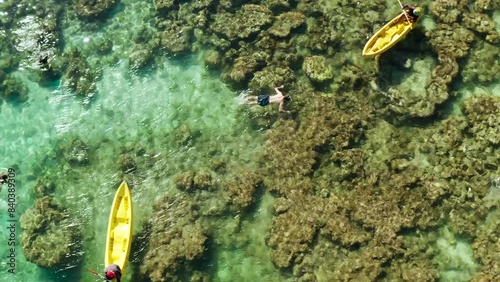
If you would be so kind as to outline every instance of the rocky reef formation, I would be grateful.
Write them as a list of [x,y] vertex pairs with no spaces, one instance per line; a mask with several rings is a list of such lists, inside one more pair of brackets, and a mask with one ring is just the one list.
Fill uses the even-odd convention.
[[89,17],[96,18],[103,15],[113,7],[117,4],[118,0],[101,0],[97,1],[93,0],[73,0],[73,5],[78,15],[82,17]]
[[492,145],[500,145],[500,98],[496,96],[477,95],[465,101],[463,105],[462,110],[467,120],[469,133],[473,135],[477,143],[487,145],[488,142]]
[[[209,0],[182,1],[155,0],[154,29],[143,28],[135,34],[127,57],[132,69],[145,68],[162,60],[158,53],[174,57],[201,51],[206,65],[236,90],[251,88],[256,94],[284,83],[293,100],[292,115],[282,116],[276,113],[261,115],[251,113],[251,126],[265,131],[265,148],[258,168],[229,165],[228,161],[216,157],[226,148],[217,148],[185,124],[180,124],[166,142],[176,148],[207,146],[201,167],[190,162],[176,166],[164,160],[147,160],[152,178],[170,178],[175,183],[178,194],[163,199],[157,204],[143,234],[148,246],[136,280],[156,281],[209,279],[197,263],[199,259],[206,258],[211,239],[228,246],[238,234],[242,217],[250,213],[264,190],[275,196],[274,215],[266,239],[274,265],[299,281],[413,281],[434,281],[443,277],[444,269],[436,246],[441,238],[452,244],[458,236],[472,246],[480,270],[471,277],[475,281],[496,280],[499,266],[496,256],[499,230],[490,218],[498,202],[491,197],[491,181],[499,177],[500,103],[497,97],[475,94],[461,104],[461,112],[449,117],[442,108],[462,82],[492,85],[498,75],[498,31],[492,15],[498,8],[498,1],[434,1],[427,9],[433,22],[430,29],[421,25],[378,61],[361,58],[361,49],[367,38],[386,22],[380,15],[400,12],[398,6],[390,7],[385,1],[324,3],[311,0],[292,1],[272,0],[253,1]],[[63,74],[63,86],[86,97],[94,94],[98,71],[93,71],[82,51],[72,50],[53,67]],[[76,139],[60,150],[65,163],[76,169],[89,164],[93,155],[83,141]],[[116,5],[116,1],[73,1],[79,15],[89,20]],[[143,166],[141,149],[124,152],[114,165],[124,174]],[[10,73],[20,62],[3,58],[0,78],[15,79]],[[107,53],[113,50],[111,41],[96,42],[96,53]],[[227,230],[217,231],[214,222],[234,218]],[[52,183],[37,185],[39,195],[50,194]],[[10,93],[23,93],[12,80],[0,91],[11,87]],[[243,236],[230,245],[239,248],[249,241]],[[452,236],[443,236],[443,225]]]
[[201,170],[196,172],[192,171],[186,171],[181,173],[177,175],[176,180],[176,184],[179,189],[185,191],[206,190],[215,190],[215,184],[212,176],[212,172],[208,170]]
[[264,26],[272,24],[273,19],[272,12],[267,7],[259,5],[248,4],[242,6],[242,8],[235,14],[223,11],[223,10],[216,15],[212,28],[214,32],[221,35],[227,40],[243,39],[247,38],[260,32]]
[[3,81],[0,85],[1,97],[6,100],[11,101],[13,100],[18,101],[27,101],[28,97],[28,90],[26,86],[19,77],[13,74],[6,74],[0,70],[0,79]]
[[[481,200],[488,194],[489,182],[498,172],[498,148],[481,136],[495,136],[488,121],[498,117],[495,96],[474,96],[463,103],[465,118],[451,117],[430,127],[403,132],[383,121],[373,122],[373,111],[361,95],[351,91],[358,103],[356,108],[349,108],[349,115],[329,98],[313,97],[302,111],[303,122],[299,124],[289,121],[276,123],[267,134],[268,144],[275,144],[266,154],[267,177],[266,186],[279,195],[274,207],[276,213],[267,243],[272,250],[272,260],[278,267],[292,268],[296,278],[310,281],[325,279],[342,280],[377,280],[382,275],[400,280],[410,280],[415,276],[424,281],[434,281],[445,271],[440,264],[434,264],[431,259],[440,255],[430,250],[441,234],[433,231],[445,224],[453,234],[459,234],[473,241],[479,240],[477,231],[487,219],[488,209]],[[434,234],[415,246],[414,234]],[[473,132],[481,132],[477,138]]]
[[304,58],[303,64],[302,68],[306,75],[313,81],[321,83],[329,80],[333,78],[333,72],[332,67],[325,57],[319,56],[312,56]]
[[89,147],[81,138],[77,137],[73,137],[67,142],[61,144],[58,151],[59,153],[65,160],[69,165],[73,167],[77,166],[88,165],[89,163]]
[[81,247],[81,231],[75,218],[71,217],[69,213],[60,206],[49,196],[46,196],[38,199],[33,207],[29,209],[21,216],[20,223],[23,230],[21,241],[22,250],[27,260],[32,262],[41,267],[50,268],[62,268],[76,265],[82,257]]

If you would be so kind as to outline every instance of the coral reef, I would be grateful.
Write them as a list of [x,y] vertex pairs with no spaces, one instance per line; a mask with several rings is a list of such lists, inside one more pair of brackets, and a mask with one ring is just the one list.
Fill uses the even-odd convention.
[[[415,129],[413,133],[405,133],[384,123],[374,124],[369,121],[371,109],[360,107],[359,98],[355,114],[346,114],[332,102],[322,97],[312,97],[302,112],[303,121],[299,124],[289,121],[276,123],[267,134],[268,143],[275,145],[266,152],[266,165],[271,176],[265,182],[267,187],[279,195],[274,207],[276,213],[267,243],[272,250],[272,261],[279,267],[293,267],[295,277],[306,280],[317,279],[321,272],[318,263],[332,269],[325,275],[330,279],[376,280],[382,273],[397,280],[409,280],[413,277],[419,277],[424,281],[433,281],[441,275],[438,268],[433,268],[431,260],[436,254],[414,249],[405,230],[427,232],[447,223],[451,233],[474,239],[480,226],[486,218],[489,210],[480,201],[488,192],[488,178],[498,169],[490,164],[499,160],[492,150],[492,143],[474,136],[474,124],[478,125],[477,131],[487,131],[491,125],[488,121],[497,112],[495,98],[477,95],[463,103],[464,118],[449,118],[429,128]],[[330,264],[315,252],[334,252],[338,259]],[[314,238],[334,243],[337,248],[318,249]],[[360,148],[351,148],[360,137],[365,140]],[[486,148],[469,150],[467,146]],[[370,130],[364,131],[363,126],[368,126]],[[423,246],[428,246],[429,242],[423,242]],[[474,113],[484,113],[476,117]]]
[[76,166],[87,165],[89,162],[89,148],[79,137],[74,137],[68,142],[61,145],[60,151],[63,155],[66,162],[72,166]]
[[160,35],[161,39],[161,46],[165,48],[169,52],[173,54],[183,54],[191,50],[191,46],[193,27],[183,25],[176,22],[171,21],[167,20],[167,21],[161,24],[166,28]]
[[0,85],[1,97],[7,100],[23,101],[27,101],[28,97],[28,90],[25,84],[14,74],[3,75],[0,70],[0,78],[2,78],[2,84]]
[[305,17],[303,14],[296,12],[285,12],[287,13],[280,14],[275,20],[269,31],[273,35],[279,37],[285,37],[289,36],[291,31],[301,25],[305,22]]
[[70,217],[69,213],[53,201],[51,197],[46,196],[38,199],[33,207],[29,209],[21,216],[20,223],[23,230],[21,241],[23,252],[27,260],[32,262],[41,267],[52,268],[63,268],[77,264],[83,254],[81,251],[81,232],[75,219]]
[[332,79],[333,77],[333,72],[332,67],[325,57],[321,56],[311,56],[309,57],[305,57],[302,68],[306,75],[312,80],[319,83],[322,83]]
[[475,282],[484,281],[494,281],[500,279],[500,256],[499,258],[500,250],[500,244],[498,244],[498,235],[500,232],[500,227],[497,222],[500,215],[497,209],[496,211],[491,214],[485,225],[481,227],[473,244],[475,258],[481,263],[481,268],[473,276],[471,280]]
[[92,70],[79,50],[73,48],[67,57],[67,67],[65,72],[62,78],[62,85],[66,87],[80,95],[87,97],[93,96],[96,92],[95,80],[97,79],[97,75],[94,70]]
[[[213,236],[215,244],[237,248],[251,244],[247,234],[239,233],[246,218],[255,216],[254,210],[264,191],[274,195],[273,216],[265,242],[274,265],[298,281],[436,281],[455,265],[475,268],[441,253],[439,244],[458,245],[457,238],[472,249],[479,265],[473,281],[498,280],[498,229],[497,196],[491,196],[491,181],[499,177],[500,99],[492,95],[473,95],[461,104],[461,112],[447,117],[443,104],[461,90],[460,82],[491,86],[496,82],[499,71],[499,35],[493,15],[499,7],[498,1],[433,1],[428,7],[432,24],[421,24],[388,54],[375,61],[360,58],[361,48],[368,37],[384,24],[383,18],[400,10],[381,0],[326,2],[310,0],[293,1],[281,0],[240,1],[230,0],[155,0],[151,5],[151,14],[130,37],[132,41],[122,53],[118,52],[123,42],[97,38],[81,50],[72,49],[60,56],[58,33],[61,8],[49,0],[46,8],[16,9],[17,16],[26,18],[24,23],[33,29],[19,28],[32,34],[15,34],[33,46],[22,50],[42,67],[62,76],[62,86],[85,97],[95,95],[98,72],[91,62],[96,59],[82,50],[90,47],[98,55],[113,53],[114,60],[128,59],[130,68],[163,67],[163,51],[171,57],[201,51],[206,65],[236,91],[248,88],[254,93],[267,93],[282,83],[293,98],[292,115],[250,113],[250,128],[264,131],[266,149],[252,157],[261,161],[256,168],[222,145],[234,141],[230,135],[218,143],[204,140],[210,137],[181,120],[167,136],[147,136],[145,143],[159,137],[170,148],[181,151],[202,148],[201,153],[186,153],[186,163],[167,161],[163,151],[146,154],[143,147],[125,148],[111,166],[122,174],[147,171],[151,179],[175,182],[177,194],[161,199],[141,234],[147,243],[137,281],[214,280],[199,266],[198,259],[205,258]],[[66,243],[78,239],[75,225],[67,224],[68,214],[51,200],[58,174],[38,181],[34,194],[44,196],[22,217],[23,249],[29,259],[44,267],[59,267],[76,262],[62,254],[79,254],[78,245]],[[59,170],[90,169],[85,165],[101,162],[81,138],[67,138],[67,142],[55,150],[63,163]],[[26,89],[14,71],[23,63],[23,57],[0,56],[0,91],[4,98],[26,101]],[[81,20],[103,18],[119,2],[115,0],[96,1],[74,0],[73,7]],[[22,46],[0,32],[2,55]],[[86,31],[100,30],[102,22],[84,20]],[[5,16],[0,23],[14,30],[17,21]],[[1,4],[2,9],[14,9],[13,2]],[[226,226],[218,229],[220,221]]]
[[486,141],[494,145],[500,145],[500,98],[497,96],[476,95],[465,101],[462,107],[462,111],[466,117],[468,124],[468,130],[480,144]]
[[196,172],[192,171],[186,171],[179,173],[176,177],[176,184],[179,189],[185,191],[192,192],[196,190],[207,190],[214,189],[215,184],[212,176],[212,172],[208,170],[200,170]]
[[470,55],[467,59],[467,61],[461,74],[462,74],[464,82],[469,83],[473,83],[484,84],[491,83],[497,81],[498,77],[498,73],[500,73],[500,48],[485,42],[481,44],[482,48],[479,47],[472,50]]
[[271,24],[273,20],[272,12],[267,7],[253,4],[248,4],[243,6],[241,10],[238,13],[234,14],[222,11],[217,14],[213,23],[211,26],[214,31],[222,35],[226,38],[232,40],[236,38],[245,39],[252,35],[260,32],[263,26]]
[[226,180],[223,186],[225,197],[235,211],[240,211],[245,209],[251,205],[254,201],[254,195],[257,189],[260,184],[260,178],[256,174],[251,171],[247,169],[242,169],[231,173],[235,176]]
[[195,266],[194,261],[198,258],[203,255],[207,238],[203,227],[195,222],[198,216],[193,205],[186,197],[180,195],[174,199],[170,198],[166,199],[154,207],[154,213],[148,223],[150,233],[146,255],[140,269],[140,274],[143,278],[153,282],[179,279],[177,275],[186,275],[181,271],[193,271]]

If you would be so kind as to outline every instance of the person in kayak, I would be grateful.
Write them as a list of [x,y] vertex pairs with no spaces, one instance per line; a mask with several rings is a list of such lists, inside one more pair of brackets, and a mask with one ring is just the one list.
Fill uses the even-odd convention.
[[121,280],[122,275],[120,267],[116,264],[111,264],[111,265],[107,267],[104,269],[105,277],[106,281],[112,281],[114,278],[118,282],[122,281]]
[[420,15],[421,11],[421,8],[413,6],[409,4],[404,4],[403,7],[402,7],[410,22],[415,23]]
[[289,111],[285,111],[284,108],[284,102],[292,99],[287,95],[283,95],[283,94],[279,89],[285,88],[283,84],[281,86],[274,88],[276,94],[271,96],[269,95],[265,95],[253,96],[245,97],[243,104],[254,105],[259,105],[263,107],[267,106],[269,104],[279,104],[279,111],[281,112],[285,112],[289,113]]

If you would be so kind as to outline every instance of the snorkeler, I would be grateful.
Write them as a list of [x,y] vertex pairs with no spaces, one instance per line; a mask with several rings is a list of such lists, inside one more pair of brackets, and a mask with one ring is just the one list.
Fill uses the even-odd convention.
[[275,88],[274,89],[277,94],[271,96],[269,95],[265,95],[253,96],[245,97],[243,104],[254,105],[259,105],[263,107],[267,106],[269,104],[279,104],[279,112],[285,112],[290,113],[290,111],[285,111],[284,108],[284,102],[292,99],[287,95],[283,95],[283,93],[278,89],[280,89],[284,88],[284,84],[280,86]]

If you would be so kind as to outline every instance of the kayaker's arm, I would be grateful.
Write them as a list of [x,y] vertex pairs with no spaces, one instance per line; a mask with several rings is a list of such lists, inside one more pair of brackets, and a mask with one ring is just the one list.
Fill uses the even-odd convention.
[[[405,17],[409,23],[411,23],[410,19],[409,19],[405,9],[400,0],[398,0],[398,4],[399,3],[402,10],[403,10],[403,15],[404,13]],[[407,4],[404,5],[407,6]]]

